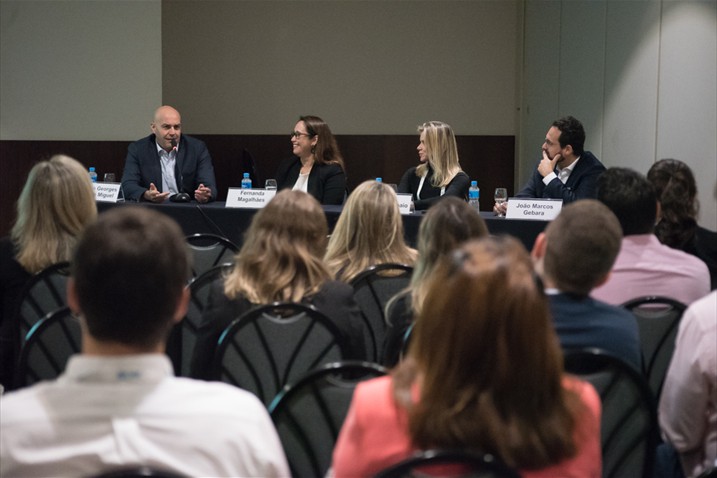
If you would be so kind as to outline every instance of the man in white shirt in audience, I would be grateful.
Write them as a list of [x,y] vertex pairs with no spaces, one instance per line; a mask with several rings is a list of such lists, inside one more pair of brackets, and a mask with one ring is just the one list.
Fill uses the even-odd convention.
[[652,185],[645,177],[635,171],[624,168],[610,168],[598,178],[598,200],[604,203],[617,216],[623,231],[621,248],[608,281],[603,285],[593,290],[591,297],[617,306],[632,299],[645,296],[665,296],[688,305],[710,291],[710,276],[706,264],[697,257],[661,244],[653,232],[656,221],[659,216],[659,203]]
[[264,405],[250,393],[222,383],[210,383],[174,377],[171,364],[163,349],[171,327],[185,316],[189,295],[185,284],[189,274],[189,255],[179,226],[163,214],[137,207],[125,207],[106,212],[82,235],[72,262],[72,277],[68,284],[68,304],[80,318],[83,332],[82,353],[71,358],[64,373],[56,381],[46,382],[5,395],[0,402],[0,476],[88,476],[126,466],[148,466],[193,477],[277,477],[290,475],[278,436]]
[[717,290],[693,303],[686,311],[680,323],[674,352],[661,395],[659,407],[659,421],[665,440],[677,450],[685,476],[690,477],[699,475],[703,470],[717,466]]

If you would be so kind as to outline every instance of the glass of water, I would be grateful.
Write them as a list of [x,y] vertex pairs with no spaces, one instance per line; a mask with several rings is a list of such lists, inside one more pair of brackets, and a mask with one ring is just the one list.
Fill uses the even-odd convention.
[[115,182],[116,178],[114,173],[105,173],[104,176],[104,182]]
[[265,182],[265,189],[268,190],[276,190],[277,188],[277,183],[275,179],[267,179]]
[[[495,191],[494,196],[494,200],[496,204],[500,206],[506,203],[508,198],[507,188],[496,188]],[[503,217],[506,215],[502,213],[498,216]]]

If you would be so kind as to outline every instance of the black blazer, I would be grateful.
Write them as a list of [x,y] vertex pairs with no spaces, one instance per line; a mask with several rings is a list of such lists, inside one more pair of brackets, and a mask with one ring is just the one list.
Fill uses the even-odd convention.
[[417,195],[418,189],[420,182],[420,177],[416,175],[417,166],[409,168],[403,175],[398,186],[398,193],[410,193],[416,210],[423,210],[427,209],[442,198],[452,196],[467,200],[468,192],[470,185],[470,179],[466,173],[462,171],[458,172],[446,187],[444,195],[440,196],[441,188],[434,187],[431,183],[433,175],[433,170],[429,165],[428,172],[420,193],[420,199]]
[[522,198],[539,198],[562,199],[565,204],[581,199],[590,198],[594,200],[597,196],[597,179],[606,169],[602,163],[589,151],[584,151],[565,184],[558,178],[554,178],[547,186],[542,182],[543,178],[536,168],[530,179],[515,197]]
[[[254,304],[243,297],[229,300],[224,293],[224,279],[218,279],[212,284],[207,306],[197,332],[197,339],[191,363],[191,377],[205,379],[210,377],[212,364],[218,340],[223,332],[234,320],[259,304]],[[313,296],[305,298],[302,302],[313,306],[328,317],[344,335],[349,355],[346,359],[366,360],[366,351],[364,341],[364,326],[359,309],[353,297],[353,288],[347,284],[336,281],[328,281],[322,285],[321,289]]]
[[[122,180],[122,188],[126,199],[140,201],[145,191],[149,189],[150,183],[154,183],[158,190],[162,193],[162,175],[160,159],[157,150],[155,135],[152,134],[129,145]],[[215,200],[217,196],[217,187],[211,158],[204,142],[186,135],[181,135],[175,167],[175,177],[181,192],[186,192],[193,198],[195,189],[201,184],[211,189],[212,193],[210,200]]]
[[[336,164],[324,164],[314,163],[309,175],[307,187],[307,192],[313,196],[323,205],[342,205],[346,192],[346,175],[342,168]],[[276,173],[277,187],[279,190],[284,189],[291,189],[294,185],[299,177],[301,166],[301,162],[299,158],[294,156],[286,159],[281,162]]]

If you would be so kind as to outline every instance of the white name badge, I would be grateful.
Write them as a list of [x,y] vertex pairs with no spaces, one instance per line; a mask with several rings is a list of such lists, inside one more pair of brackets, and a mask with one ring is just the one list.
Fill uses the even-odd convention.
[[508,203],[508,208],[506,214],[507,219],[551,220],[557,217],[562,208],[563,203],[562,199],[540,199],[518,198],[509,198]]
[[411,210],[412,194],[397,194],[399,209],[401,214],[411,214]]
[[276,194],[276,190],[230,188],[228,190],[225,207],[238,208],[246,208],[259,209],[264,207]]
[[92,184],[95,195],[95,201],[117,203],[119,197],[121,189],[121,183],[99,182],[93,182]]

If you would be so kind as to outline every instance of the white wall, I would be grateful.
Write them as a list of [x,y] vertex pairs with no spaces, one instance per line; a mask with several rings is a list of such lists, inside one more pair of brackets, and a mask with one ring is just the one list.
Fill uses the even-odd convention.
[[1,0],[0,5],[0,140],[129,140],[148,134],[152,113],[162,99],[161,82],[162,48],[161,19],[161,0],[89,0],[41,1],[37,0]]
[[514,135],[515,127],[517,69],[516,52],[518,1],[512,0],[452,1],[221,1],[165,2],[162,17],[165,43],[163,92],[165,101],[179,106],[191,130],[204,133],[241,134],[280,134],[290,130],[301,113],[321,115],[337,134],[416,134],[416,125],[432,119],[450,123],[458,134]]
[[712,229],[717,228],[717,204],[713,196],[717,173],[717,0],[646,1],[536,0],[524,2],[525,28],[523,86],[519,141],[519,185],[525,181],[534,167],[546,131],[555,117],[570,114],[582,120],[587,132],[586,148],[596,153],[606,166],[626,166],[645,173],[656,160],[667,157],[679,159],[690,165],[698,179],[699,198],[702,205],[700,224]]

